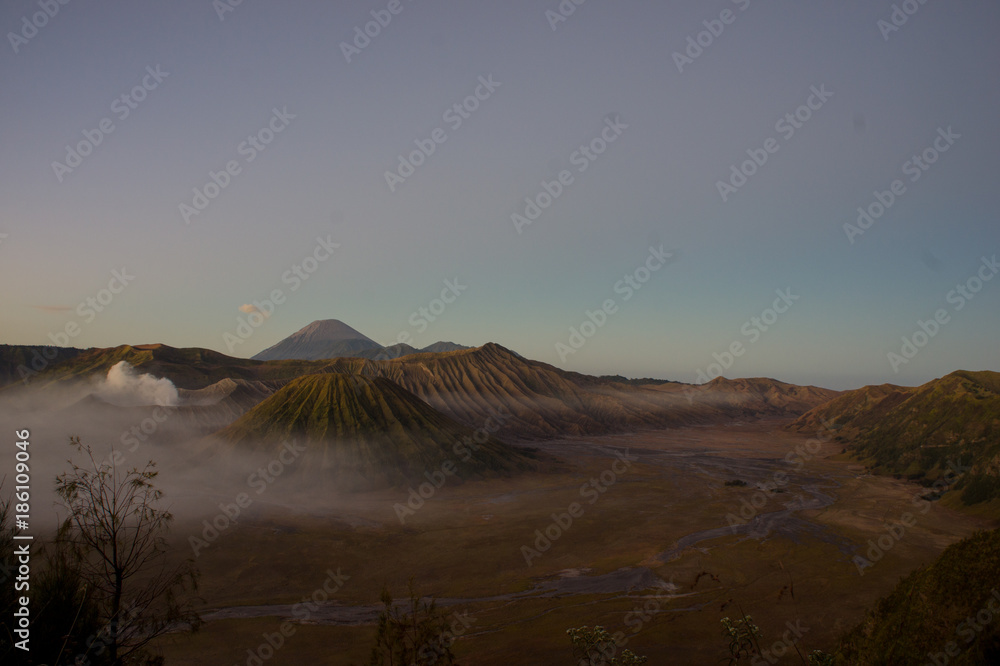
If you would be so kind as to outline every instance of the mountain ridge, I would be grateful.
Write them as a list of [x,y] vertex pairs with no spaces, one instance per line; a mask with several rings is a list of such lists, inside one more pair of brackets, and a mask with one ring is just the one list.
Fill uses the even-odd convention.
[[462,473],[461,477],[505,475],[538,467],[530,451],[508,445],[496,439],[485,428],[475,431],[435,410],[415,396],[388,379],[331,373],[299,376],[212,437],[226,446],[264,450],[276,449],[289,440],[305,441],[308,466],[337,479],[353,490],[398,485],[419,477],[429,470],[445,469],[446,462]]
[[422,349],[418,349],[403,343],[383,346],[338,319],[327,319],[314,321],[268,348],[252,356],[251,360],[319,360],[346,357],[378,359],[390,359],[415,353],[449,351],[468,348],[451,342],[438,341]]
[[[640,385],[563,370],[549,364],[528,359],[494,342],[481,347],[441,352],[421,352],[387,360],[357,358],[263,361],[233,358],[211,350],[153,345],[142,345],[90,350],[52,367],[38,376],[35,383],[42,391],[66,381],[87,381],[105,374],[117,361],[128,361],[136,371],[170,379],[179,390],[200,390],[226,379],[254,382],[288,382],[306,374],[337,373],[387,378],[457,422],[477,429],[496,408],[507,408],[511,414],[499,435],[510,440],[536,440],[557,437],[604,434],[720,422],[726,420],[766,417],[796,417],[840,394],[832,390],[797,386],[769,379],[718,380],[699,386],[672,383]],[[23,387],[6,387],[4,391],[20,391]]]
[[1000,629],[995,621],[978,624],[974,620],[984,609],[1000,607],[1000,588],[996,572],[1000,569],[1000,529],[979,532],[950,546],[932,563],[909,574],[872,608],[858,625],[841,639],[838,654],[847,663],[863,666],[890,664],[948,664],[952,666],[976,666],[1000,663]]
[[[837,395],[835,391],[790,385],[772,380],[759,380],[756,391],[740,399],[739,392],[752,384],[749,380],[733,380],[696,387],[685,385],[635,386],[560,369],[546,363],[526,359],[496,343],[487,343],[482,347],[435,354],[417,354],[393,360],[334,359],[323,370],[327,372],[385,377],[397,383],[440,411],[465,424],[479,424],[492,410],[502,405],[512,413],[501,434],[508,438],[529,440],[570,435],[589,435],[706,423],[726,419],[762,416],[795,416]],[[724,397],[718,387],[728,388]]]
[[974,372],[959,370],[916,387],[903,387],[887,384],[866,387],[847,392],[830,402],[807,411],[788,427],[793,430],[808,431],[827,426],[836,433],[837,439],[848,444],[856,457],[864,461],[873,471],[898,475],[929,484],[941,478],[950,463],[970,468],[954,486],[954,490],[962,490],[961,500],[966,506],[990,501],[1000,506],[1000,373],[988,371]]

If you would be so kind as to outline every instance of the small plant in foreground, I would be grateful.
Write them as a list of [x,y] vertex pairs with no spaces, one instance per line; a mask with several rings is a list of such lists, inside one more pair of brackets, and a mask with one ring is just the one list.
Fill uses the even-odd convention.
[[577,628],[571,628],[566,631],[573,645],[573,652],[577,666],[639,666],[647,661],[646,657],[637,655],[625,648],[618,656],[618,646],[610,633],[601,626],[588,627],[584,626]]
[[758,626],[753,623],[751,616],[744,614],[741,618],[734,622],[727,616],[721,620],[723,634],[729,641],[728,647],[730,655],[729,660],[729,665],[740,664],[744,659],[748,660],[752,657],[761,653],[760,647],[758,642],[762,635]]

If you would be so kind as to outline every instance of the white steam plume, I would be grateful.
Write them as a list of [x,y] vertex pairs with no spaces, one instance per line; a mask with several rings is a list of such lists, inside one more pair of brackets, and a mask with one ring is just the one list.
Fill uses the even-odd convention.
[[97,396],[110,403],[120,406],[145,406],[149,405],[176,406],[179,402],[178,390],[169,379],[156,377],[150,374],[139,374],[127,361],[121,361],[110,368],[107,377],[99,383],[96,392]]

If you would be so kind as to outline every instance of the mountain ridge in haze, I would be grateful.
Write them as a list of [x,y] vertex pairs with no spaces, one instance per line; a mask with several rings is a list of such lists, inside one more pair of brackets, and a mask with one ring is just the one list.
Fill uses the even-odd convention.
[[12,345],[0,344],[0,387],[12,383],[20,381],[30,381],[31,377],[49,367],[73,358],[87,351],[83,349],[68,347],[56,347],[48,345]]
[[315,320],[301,329],[268,348],[252,356],[252,360],[316,360],[346,357],[381,359],[390,359],[414,353],[451,351],[468,348],[454,343],[440,341],[421,349],[400,343],[385,347],[341,321],[336,319]]
[[526,359],[494,342],[481,347],[437,354],[418,354],[382,361],[353,358],[334,359],[323,369],[328,372],[388,378],[450,417],[465,424],[478,424],[500,405],[512,413],[500,434],[505,438],[530,440],[567,436],[590,435],[717,422],[721,420],[767,416],[795,416],[838,395],[837,391],[786,384],[775,380],[723,380],[696,387],[677,384],[637,386],[559,369],[543,362]]
[[407,390],[444,415],[467,426],[477,428],[497,409],[504,408],[511,414],[497,435],[509,441],[606,434],[766,417],[794,417],[839,395],[836,391],[811,387],[801,387],[768,379],[717,380],[700,386],[671,383],[638,386],[608,378],[589,376],[525,358],[497,344],[491,342],[481,347],[445,352],[413,354],[390,360],[355,358],[265,361],[238,359],[206,349],[177,349],[163,345],[125,346],[87,351],[42,373],[30,387],[8,386],[2,391],[46,391],[68,382],[89,382],[106,374],[114,364],[125,359],[139,372],[170,379],[178,389],[198,390],[227,379],[286,383],[302,376],[324,372],[386,378]]

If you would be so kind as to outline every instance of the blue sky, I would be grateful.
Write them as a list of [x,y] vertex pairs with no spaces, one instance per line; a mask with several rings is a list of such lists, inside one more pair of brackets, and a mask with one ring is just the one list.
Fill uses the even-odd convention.
[[[558,21],[559,2],[469,3],[419,0],[349,3],[245,1],[220,15],[221,0],[58,5],[58,14],[39,19],[44,3],[14,0],[0,9],[5,42],[0,49],[0,234],[0,342],[43,344],[70,326],[72,347],[160,342],[250,356],[315,319],[338,318],[387,345],[406,332],[416,347],[444,339],[475,346],[491,340],[569,370],[693,380],[737,344],[725,376],[767,376],[842,389],[886,381],[914,385],[959,368],[1000,370],[997,342],[1000,280],[984,282],[971,300],[949,295],[1000,250],[996,179],[1000,5],[986,1],[899,3],[892,31],[893,2],[807,2],[747,0],[702,3],[586,2]],[[244,341],[226,347],[242,316],[278,289],[284,301]],[[901,193],[869,228],[850,238],[843,228],[898,180]],[[621,284],[660,246],[673,257],[626,299]],[[560,179],[569,183],[520,234],[512,218]],[[940,309],[948,316],[905,363],[891,360]],[[385,181],[418,142],[434,148],[401,184]],[[570,335],[610,298],[613,312],[575,349]],[[227,183],[188,224],[182,211],[213,179]],[[98,144],[71,171],[54,165],[89,136]],[[391,16],[348,62],[342,43]],[[723,200],[718,181],[729,181],[734,166],[752,174]],[[786,288],[797,298],[782,314],[765,312]],[[465,287],[441,311],[446,279]],[[911,159],[927,150],[934,163],[915,168]]]

